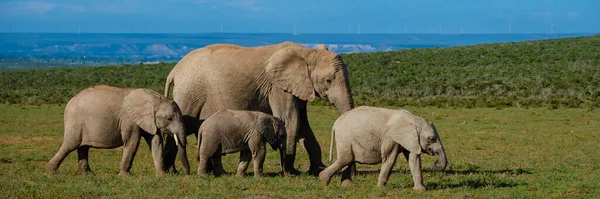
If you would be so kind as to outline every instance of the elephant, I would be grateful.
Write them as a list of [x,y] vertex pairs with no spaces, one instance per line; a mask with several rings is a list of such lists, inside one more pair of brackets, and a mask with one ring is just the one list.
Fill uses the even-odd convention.
[[[217,44],[194,50],[182,58],[171,71],[167,77],[164,94],[168,97],[172,83],[173,100],[181,107],[188,135],[192,133],[196,134],[201,122],[217,111],[226,109],[258,111],[273,115],[284,122],[288,134],[287,139],[286,161],[283,172],[293,175],[300,173],[294,167],[296,148],[296,142],[301,142],[308,153],[310,162],[309,174],[316,175],[325,167],[321,159],[321,150],[318,142],[309,124],[307,113],[307,102],[319,97],[328,101],[337,107],[340,114],[352,109],[354,105],[349,84],[348,70],[340,56],[327,50],[326,46],[322,45],[315,49],[307,48],[292,42],[286,42],[278,44],[259,47],[249,48],[228,44]],[[171,139],[167,138],[165,164],[171,172],[176,172],[174,165],[176,151]]]
[[97,85],[85,89],[77,94],[67,103],[64,113],[64,141],[56,155],[46,164],[45,171],[54,174],[66,156],[77,148],[78,155],[78,174],[94,174],[88,163],[88,154],[89,148],[109,149],[124,146],[119,175],[124,176],[131,175],[130,170],[140,142],[140,137],[144,138],[149,146],[151,151],[157,176],[165,173],[163,149],[163,137],[160,132],[173,136],[177,146],[181,150],[180,157],[184,163],[185,170],[189,174],[189,165],[187,161],[185,127],[179,107],[175,102],[150,89],[121,88],[104,85]]
[[240,152],[240,161],[237,170],[237,176],[243,176],[251,159],[253,160],[254,178],[262,178],[263,166],[266,154],[266,142],[268,142],[274,150],[279,150],[280,154],[281,166],[283,167],[285,159],[286,137],[287,134],[283,122],[277,118],[261,112],[253,111],[230,110],[229,109],[219,111],[209,117],[201,126],[198,133],[198,160],[198,175],[207,175],[208,172],[207,165],[212,164],[215,176],[221,176],[224,172],[221,160],[222,155]]
[[412,175],[415,190],[424,191],[425,187],[422,181],[421,161],[420,156],[422,152],[431,155],[439,155],[440,161],[439,166],[437,161],[433,163],[433,170],[442,171],[446,168],[447,162],[445,150],[435,127],[432,123],[405,110],[397,110],[365,106],[360,106],[340,116],[333,125],[329,159],[331,163],[334,140],[337,144],[337,160],[319,174],[319,178],[325,185],[329,184],[332,175],[344,167],[347,167],[342,173],[342,185],[352,185],[351,175],[356,163],[367,164],[375,164],[382,163],[377,185],[381,187],[386,185],[397,157],[399,153],[403,153],[408,162]]

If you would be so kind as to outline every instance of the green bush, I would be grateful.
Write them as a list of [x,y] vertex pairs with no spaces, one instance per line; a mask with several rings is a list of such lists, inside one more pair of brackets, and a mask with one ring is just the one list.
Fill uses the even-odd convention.
[[[356,105],[393,106],[478,107],[548,107],[552,108],[565,107],[600,107],[600,36],[480,45],[446,48],[417,49],[370,53],[345,54],[341,55],[349,70],[352,92]],[[165,80],[175,63],[161,63],[153,65],[130,65],[120,66],[6,70],[0,73],[0,83],[3,88],[0,92],[0,103],[11,103],[38,104],[45,103],[66,103],[75,94],[81,90],[92,85],[101,84],[123,87],[137,87],[150,88],[163,93]],[[315,100],[312,104],[329,104],[321,100]]]

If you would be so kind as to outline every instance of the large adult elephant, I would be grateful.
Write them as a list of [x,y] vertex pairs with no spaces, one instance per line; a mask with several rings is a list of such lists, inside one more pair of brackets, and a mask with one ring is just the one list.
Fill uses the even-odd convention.
[[[169,87],[173,83],[173,99],[181,108],[184,118],[188,135],[197,132],[200,122],[219,110],[227,109],[260,111],[272,114],[283,121],[288,132],[287,141],[286,160],[283,172],[293,175],[299,173],[294,167],[296,149],[296,142],[301,141],[309,155],[310,163],[309,173],[316,176],[325,167],[321,160],[321,150],[318,142],[309,124],[307,116],[307,101],[313,100],[317,96],[334,104],[341,115],[354,107],[350,88],[347,68],[339,55],[329,51],[322,44],[315,49],[307,48],[292,42],[286,42],[274,45],[250,48],[227,44],[220,44],[212,45],[192,51],[180,60],[168,76],[165,87],[165,96],[169,95]],[[171,171],[175,171],[174,165],[176,149],[172,138],[167,138],[165,165],[170,167]]]

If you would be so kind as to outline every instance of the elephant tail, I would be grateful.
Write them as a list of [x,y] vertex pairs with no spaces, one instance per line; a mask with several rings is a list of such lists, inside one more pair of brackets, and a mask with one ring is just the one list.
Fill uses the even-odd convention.
[[335,128],[332,128],[331,137],[330,148],[329,153],[329,157],[328,161],[331,163],[332,162],[332,158],[333,146],[335,139],[334,134],[335,136]]
[[168,98],[168,97],[170,90],[170,85],[174,83],[173,82],[174,70],[172,70],[169,74],[166,80],[165,87],[164,96]]
[[197,162],[201,159],[199,159],[200,153],[200,147],[202,139],[202,131],[201,128],[197,135],[197,142],[198,152],[196,156],[196,160]]

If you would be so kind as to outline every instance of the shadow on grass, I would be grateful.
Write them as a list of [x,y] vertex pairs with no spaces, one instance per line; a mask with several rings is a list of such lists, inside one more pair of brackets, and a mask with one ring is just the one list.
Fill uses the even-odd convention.
[[487,187],[490,188],[504,188],[513,187],[526,184],[524,183],[511,181],[501,180],[490,178],[478,178],[476,179],[466,179],[459,182],[450,182],[452,183],[444,182],[430,182],[426,184],[427,189],[430,190],[450,189],[461,188],[468,188],[475,189]]
[[[440,176],[447,176],[441,179],[426,183],[427,190],[451,189],[464,187],[474,189],[487,187],[496,188],[503,188],[519,186],[527,183],[517,181],[515,178],[505,178],[500,176],[515,176],[531,174],[534,173],[529,169],[525,169],[521,168],[513,169],[488,170],[484,169],[470,167],[470,168],[458,170],[453,170],[449,167],[446,171],[437,172],[430,169],[423,169],[423,174],[425,175],[433,173],[436,178]],[[365,170],[358,170],[355,175],[379,175],[379,169],[367,169]],[[410,170],[400,169],[402,170],[395,170],[394,172],[411,175]],[[341,171],[334,174],[337,175],[341,175]]]
[[[459,175],[482,174],[496,174],[513,175],[532,174],[531,170],[521,168],[515,169],[490,170],[486,170],[470,168],[463,170],[446,170],[440,172],[449,175]],[[380,170],[378,169],[361,169],[354,174],[359,175],[366,175],[379,174]],[[410,170],[394,170],[393,172],[403,173],[410,174]],[[421,169],[425,173],[435,173],[438,172],[431,169]],[[342,169],[335,174],[340,176],[343,169]]]
[[[280,172],[265,172],[261,175],[264,177],[272,178],[279,177],[283,177]],[[246,172],[244,176],[245,177],[254,177],[254,172]],[[233,176],[236,175],[235,172],[233,173],[228,174]]]
[[[532,174],[532,170],[520,168],[514,169],[510,169],[490,170],[470,167],[472,168],[457,170],[450,169],[440,172],[444,175],[453,176],[458,176],[457,182],[446,180],[427,183],[428,189],[436,190],[439,189],[449,189],[465,187],[474,189],[483,188],[503,188],[519,186],[527,183],[517,181],[515,178],[504,178],[507,176],[513,176],[511,177],[522,175]],[[434,171],[429,170],[430,172]]]
[[[488,170],[472,168],[467,168],[469,169],[461,170],[451,170],[453,169],[447,170],[441,172],[448,175],[460,175],[481,174],[500,174],[518,176],[516,175],[531,174],[533,173],[530,170],[521,168],[513,169],[490,170]],[[435,172],[430,169],[426,170],[423,171]]]

